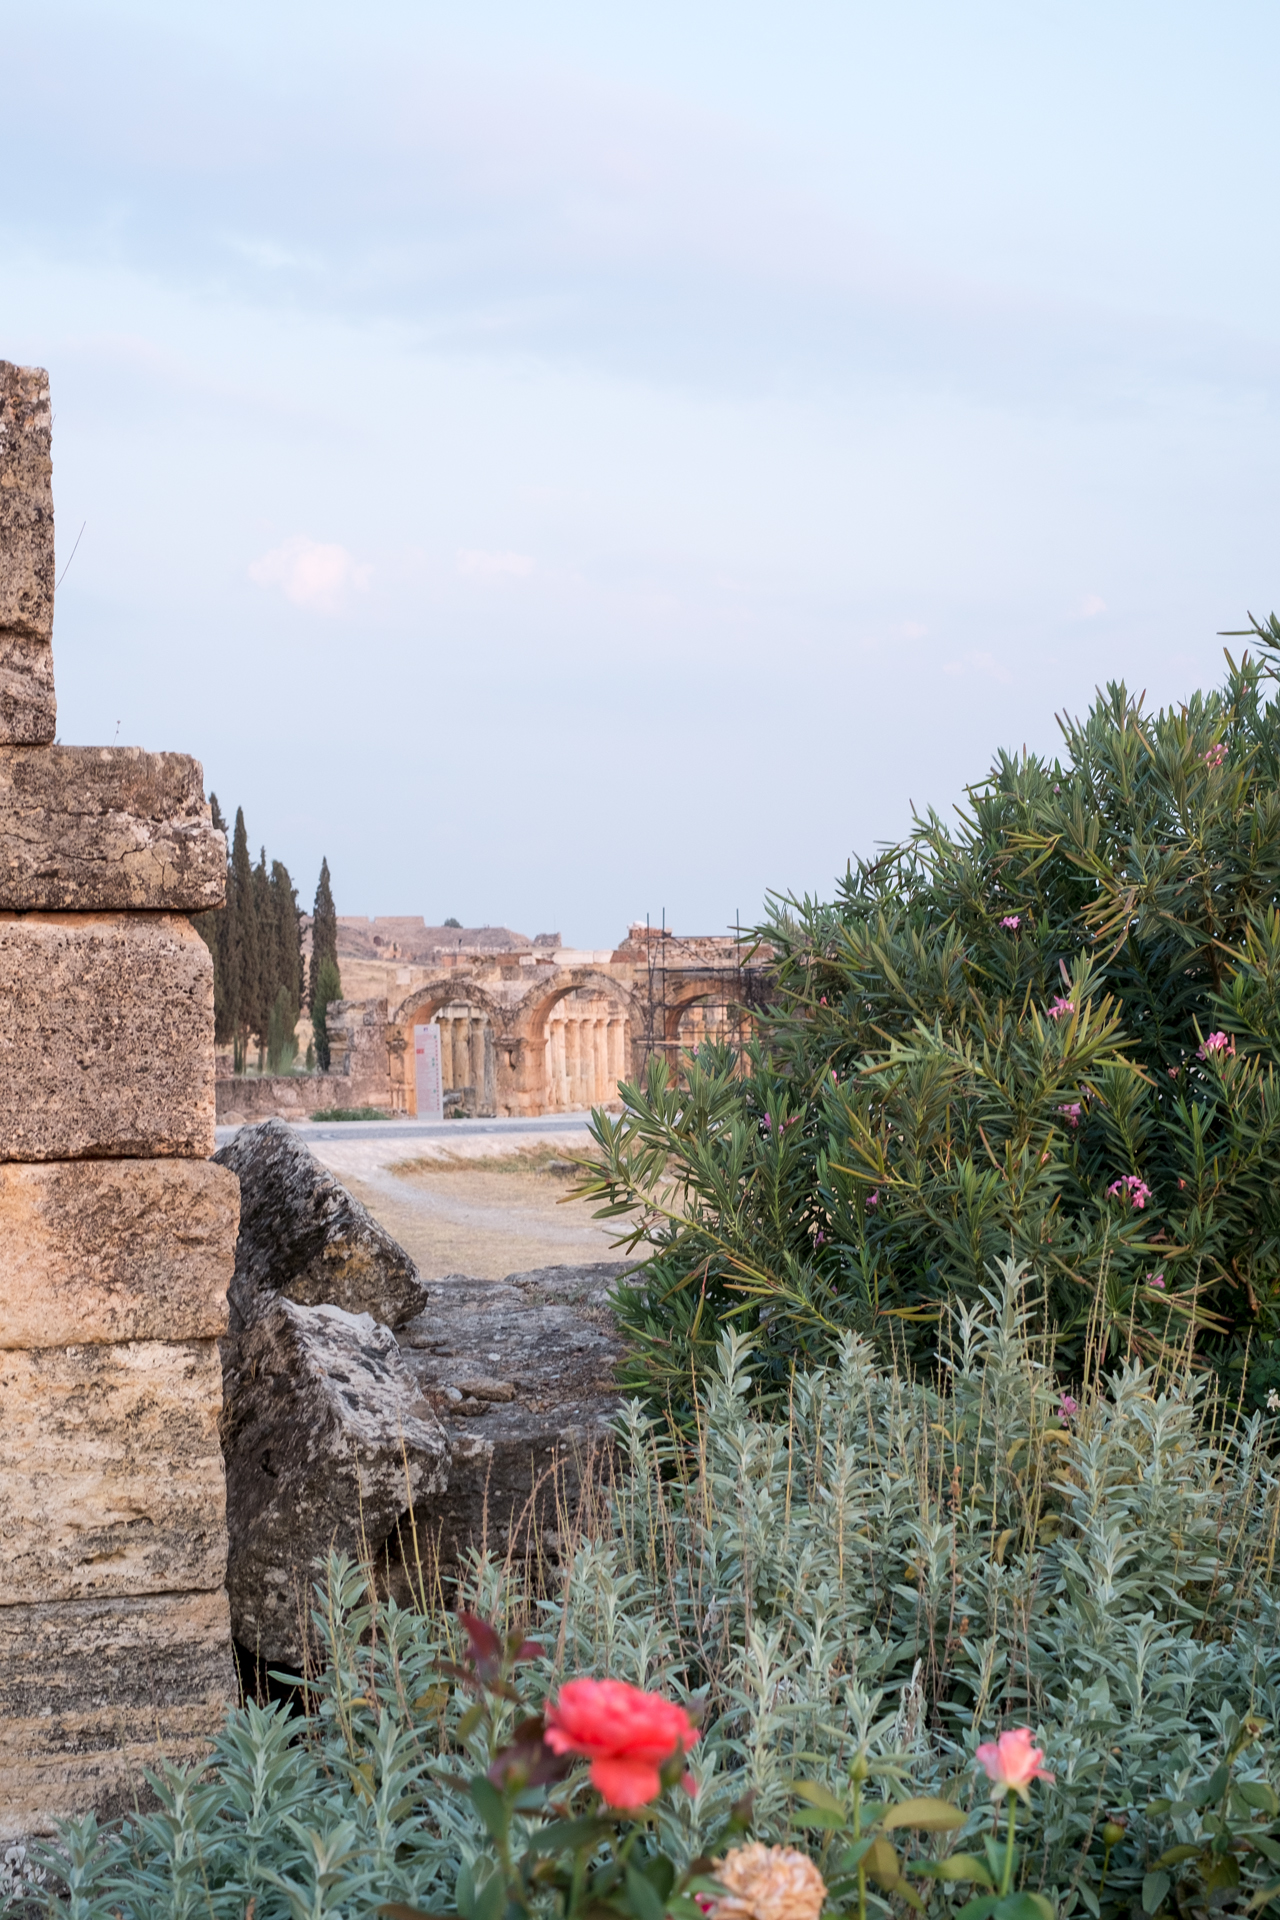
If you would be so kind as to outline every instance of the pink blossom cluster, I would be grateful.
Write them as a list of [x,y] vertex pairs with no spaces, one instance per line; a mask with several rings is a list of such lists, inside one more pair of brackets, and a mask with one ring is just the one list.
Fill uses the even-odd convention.
[[1146,1283],[1153,1288],[1160,1290],[1164,1290],[1166,1285],[1163,1271],[1152,1273],[1146,1276]]
[[1204,757],[1206,765],[1213,769],[1220,768],[1226,759],[1227,751],[1226,743],[1218,742],[1209,748]]
[[1082,1111],[1082,1103],[1077,1102],[1059,1105],[1058,1111],[1065,1116],[1069,1124],[1073,1127],[1078,1127]]
[[1058,996],[1047,1009],[1048,1018],[1056,1020],[1075,1012],[1075,1003],[1066,997]]
[[1060,1419],[1066,1422],[1073,1418],[1079,1410],[1079,1404],[1075,1398],[1064,1390],[1060,1395],[1057,1412]]
[[1129,1199],[1134,1209],[1140,1210],[1145,1208],[1147,1200],[1151,1198],[1151,1188],[1138,1176],[1133,1174],[1116,1179],[1106,1190],[1109,1197],[1122,1196]]
[[1216,1031],[1209,1034],[1198,1050],[1198,1054],[1201,1059],[1206,1059],[1216,1054],[1221,1054],[1225,1057],[1233,1057],[1236,1051],[1234,1039],[1223,1031]]
[[878,1206],[879,1200],[879,1194],[877,1189],[868,1195],[865,1204],[868,1210],[874,1209]]
[[1007,915],[1001,918],[1000,923],[1001,928],[1016,931],[1020,928],[1020,916],[1016,914],[1012,915]]

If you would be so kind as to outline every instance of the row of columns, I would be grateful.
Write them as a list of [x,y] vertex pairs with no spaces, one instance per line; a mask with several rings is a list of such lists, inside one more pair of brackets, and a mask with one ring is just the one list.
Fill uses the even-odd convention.
[[494,1105],[494,1065],[492,1036],[487,1018],[470,1012],[444,1009],[438,1017],[441,1040],[441,1061],[443,1088],[446,1093],[470,1089],[469,1106],[471,1111],[490,1112]]
[[546,1101],[548,1110],[579,1109],[607,1103],[616,1098],[618,1080],[626,1076],[627,1022],[621,1017],[586,1004],[580,1012],[572,1001],[562,1001],[547,1022],[546,1051]]

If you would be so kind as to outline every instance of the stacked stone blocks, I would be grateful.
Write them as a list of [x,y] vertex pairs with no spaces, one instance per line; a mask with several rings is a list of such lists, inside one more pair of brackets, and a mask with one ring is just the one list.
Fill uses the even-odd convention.
[[201,1752],[235,1692],[225,1580],[225,1482],[218,1433],[222,1382],[216,1338],[225,1331],[240,1205],[236,1177],[208,1160],[214,1145],[213,987],[210,955],[185,916],[223,902],[226,847],[210,821],[199,764],[185,755],[57,746],[52,651],[54,562],[48,379],[42,370],[0,365],[0,1078],[0,1840],[51,1831],[55,1820],[93,1810],[108,1816],[134,1803],[144,1766]]

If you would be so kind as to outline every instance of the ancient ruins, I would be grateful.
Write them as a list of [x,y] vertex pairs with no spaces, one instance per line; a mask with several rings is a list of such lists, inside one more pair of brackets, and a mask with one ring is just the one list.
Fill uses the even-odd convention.
[[217,1104],[220,1123],[297,1116],[328,1107],[370,1108],[411,1117],[418,1112],[413,1029],[434,1022],[440,1029],[446,1114],[524,1116],[610,1105],[617,1100],[619,1080],[639,1080],[655,1053],[672,1060],[707,1039],[741,1042],[749,1031],[751,1006],[763,991],[767,955],[735,935],[679,937],[664,928],[634,924],[618,948],[586,951],[564,947],[555,933],[529,938],[504,928],[428,928],[421,919],[338,917],[338,954],[347,998],[328,1009],[332,1070],[328,1076],[230,1077],[230,1057],[219,1065]]
[[56,1818],[131,1805],[146,1763],[198,1753],[236,1692],[225,1581],[227,1546],[217,1337],[225,1330],[240,1207],[236,1177],[208,1159],[215,1141],[211,958],[185,916],[223,902],[225,842],[211,827],[200,765],[185,755],[56,745],[52,629],[55,579],[48,376],[0,361],[0,991],[6,1006],[0,1045],[0,1838],[50,1832]]

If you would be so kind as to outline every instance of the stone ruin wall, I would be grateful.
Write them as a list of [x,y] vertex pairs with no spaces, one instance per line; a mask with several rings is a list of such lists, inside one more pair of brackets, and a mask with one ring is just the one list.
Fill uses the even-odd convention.
[[[363,985],[379,984],[380,995],[332,1004],[328,1018],[332,1068],[328,1075],[220,1076],[217,1087],[218,1120],[235,1124],[271,1117],[300,1120],[319,1110],[371,1108],[412,1117],[415,1112],[413,1027],[430,1021],[439,1024],[447,1114],[525,1116],[617,1104],[619,1080],[641,1081],[651,1053],[662,1050],[674,1064],[683,1050],[713,1039],[741,1043],[750,1030],[750,1016],[732,1003],[764,975],[771,956],[724,935],[681,938],[636,924],[616,950],[583,953],[496,929],[469,930],[455,952],[419,950],[409,944],[414,923],[405,919],[367,923],[395,929],[401,938],[387,942],[339,919],[339,963]],[[373,961],[374,945],[390,949],[384,963]],[[416,924],[429,943],[441,933]],[[655,1001],[655,975],[661,975],[660,1003]],[[351,968],[347,948],[359,956]]]
[[55,577],[48,375],[0,362],[0,1116],[0,1840],[51,1832],[57,1818],[132,1806],[144,1764],[194,1755],[220,1725],[235,1688],[226,1587],[225,1481],[217,1427],[223,1394],[217,1340],[225,1329],[240,1207],[236,1176],[208,1159],[214,1147],[213,991],[209,952],[185,916],[223,903],[226,846],[211,826],[200,765],[186,755],[57,746],[52,632]]

